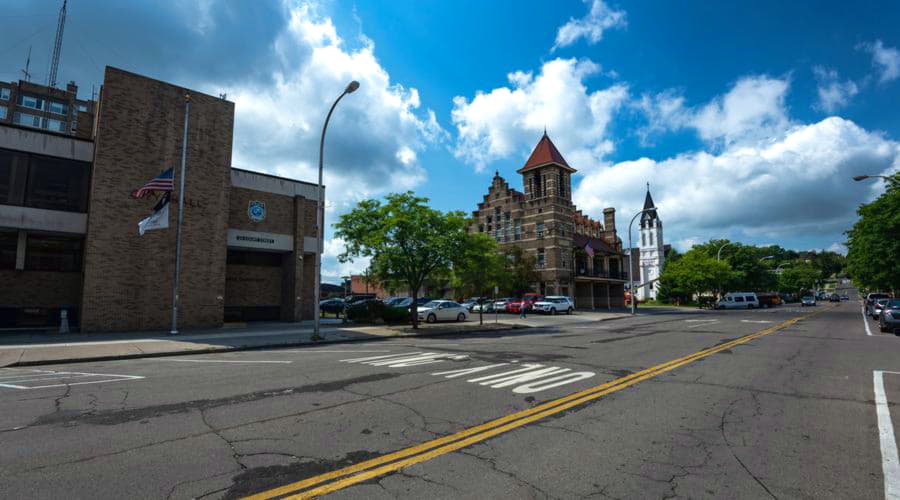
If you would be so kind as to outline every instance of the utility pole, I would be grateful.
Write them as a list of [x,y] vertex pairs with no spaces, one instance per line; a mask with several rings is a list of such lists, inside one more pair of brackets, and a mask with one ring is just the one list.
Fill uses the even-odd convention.
[[48,76],[48,87],[55,87],[57,82],[57,75],[64,29],[66,16],[66,8],[67,0],[64,0],[63,5],[59,13],[58,23],[55,40],[51,58],[50,70]]

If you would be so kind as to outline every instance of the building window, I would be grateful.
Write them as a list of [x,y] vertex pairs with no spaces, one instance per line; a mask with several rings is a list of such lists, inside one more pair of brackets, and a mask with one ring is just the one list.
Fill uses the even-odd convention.
[[542,223],[537,223],[536,226],[536,235],[537,239],[543,239],[544,237],[544,224]]
[[8,88],[0,88],[0,99],[5,100],[9,100],[10,96],[10,89]]
[[521,240],[522,232],[522,226],[521,221],[522,220],[518,219],[514,221],[514,238],[516,241]]
[[485,232],[484,231],[484,225],[482,224],[478,226],[478,231],[481,233]]
[[543,248],[539,248],[537,252],[536,268],[543,269],[545,268],[545,251]]
[[0,106],[0,120],[5,120],[7,117],[8,108],[5,106]]
[[77,107],[78,112],[87,112],[88,110],[87,105],[83,104],[78,104]]
[[487,216],[487,223],[490,224],[492,223],[492,218],[491,216]]
[[29,154],[4,150],[0,149],[0,204],[17,205],[22,205],[24,202],[24,197],[27,175],[29,158]]
[[82,237],[57,236],[33,234],[28,234],[26,240],[25,270],[41,271],[76,272],[81,270],[83,246],[83,241]]
[[641,237],[641,244],[642,246],[646,246],[646,234],[642,232]]
[[16,112],[13,116],[13,123],[25,126],[36,128],[41,128],[41,117],[34,115],[23,113]]
[[654,244],[653,239],[653,233],[650,233],[649,236],[649,244],[652,246]]
[[20,106],[40,111],[45,109],[45,103],[43,99],[27,95],[19,94],[18,97],[17,102]]
[[561,268],[565,269],[568,269],[569,260],[569,256],[566,251],[561,250],[560,252],[560,256],[562,264]]
[[66,104],[51,101],[47,101],[49,102],[49,112],[62,115],[67,115],[68,109]]
[[0,270],[10,270],[15,269],[18,244],[18,232],[6,230],[7,231],[0,231]]
[[89,163],[32,155],[29,163],[28,178],[25,193],[24,204],[29,207],[76,212],[86,212],[89,187]]
[[44,119],[44,122],[46,122],[46,126],[44,127],[48,130],[62,132],[67,132],[67,124],[65,121],[61,121],[53,119]]

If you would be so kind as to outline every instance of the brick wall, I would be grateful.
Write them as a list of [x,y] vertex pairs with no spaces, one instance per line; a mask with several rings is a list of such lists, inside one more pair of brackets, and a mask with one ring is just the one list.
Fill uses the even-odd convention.
[[99,107],[85,251],[82,327],[85,331],[164,329],[169,327],[174,264],[177,205],[173,200],[168,229],[151,231],[140,237],[137,231],[137,222],[147,216],[156,201],[132,199],[129,194],[166,168],[176,166],[176,199],[182,142],[185,93],[192,96],[187,157],[186,194],[182,246],[179,323],[184,328],[221,326],[223,319],[226,245],[234,105],[230,102],[107,66]]
[[80,272],[22,271],[4,270],[0,272],[0,282],[5,285],[0,286],[0,307],[30,307],[53,308],[64,306],[78,306],[81,294],[82,276]]
[[[231,186],[229,205],[228,227],[235,229],[285,234],[293,234],[295,226],[295,210],[293,197]],[[259,222],[252,222],[247,214],[250,201],[260,201],[266,204],[266,218]]]

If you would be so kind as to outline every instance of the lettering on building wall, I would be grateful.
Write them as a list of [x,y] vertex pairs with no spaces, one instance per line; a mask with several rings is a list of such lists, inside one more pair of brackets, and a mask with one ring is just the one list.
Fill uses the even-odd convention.
[[251,242],[258,243],[275,244],[275,239],[273,238],[247,236],[246,236],[239,235],[234,238],[238,241]]

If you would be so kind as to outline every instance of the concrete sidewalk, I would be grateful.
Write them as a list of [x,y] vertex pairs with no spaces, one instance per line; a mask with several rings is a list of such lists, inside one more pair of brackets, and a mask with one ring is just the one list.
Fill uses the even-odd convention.
[[342,342],[365,341],[404,337],[425,337],[451,335],[490,334],[497,332],[524,328],[553,326],[575,322],[601,321],[623,317],[622,313],[583,313],[572,316],[531,316],[524,320],[512,315],[500,316],[502,321],[494,322],[493,315],[480,326],[476,316],[464,323],[422,324],[417,331],[408,325],[394,326],[373,326],[345,325],[333,319],[323,321],[322,332],[324,340],[312,342],[312,323],[307,321],[300,323],[272,323],[189,332],[179,336],[170,336],[160,332],[143,332],[96,334],[13,333],[0,335],[0,367],[56,364],[80,362],[245,350],[269,347],[313,345]]

